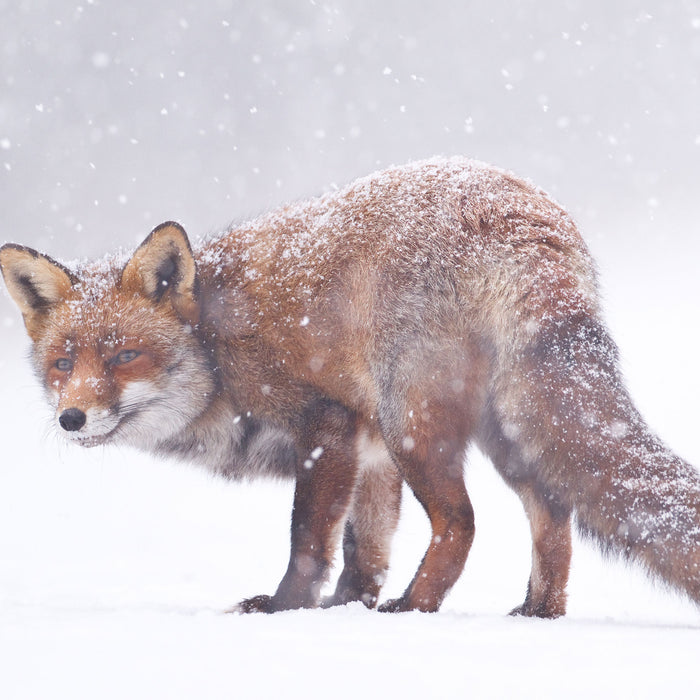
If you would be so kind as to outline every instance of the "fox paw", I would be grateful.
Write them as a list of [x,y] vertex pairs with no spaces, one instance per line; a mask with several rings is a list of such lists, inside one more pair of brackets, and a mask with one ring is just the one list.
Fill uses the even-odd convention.
[[522,616],[525,617],[533,617],[545,619],[555,619],[564,615],[565,609],[551,608],[544,605],[535,606],[535,608],[526,602],[510,611],[509,615],[516,617]]
[[242,601],[226,611],[228,613],[248,614],[249,613],[272,613],[276,611],[273,597],[268,595],[263,594]]
[[350,603],[359,602],[363,603],[368,609],[372,609],[376,607],[377,597],[369,593],[360,594],[351,596],[340,596],[336,594],[324,597],[319,606],[324,609],[339,606],[343,606]]
[[525,604],[523,604],[518,606],[511,610],[507,615],[515,617],[524,616],[531,616],[527,609]]
[[379,612],[386,612],[390,613],[401,612],[405,612],[411,610],[405,597],[399,597],[401,598],[391,599],[386,601],[377,608]]

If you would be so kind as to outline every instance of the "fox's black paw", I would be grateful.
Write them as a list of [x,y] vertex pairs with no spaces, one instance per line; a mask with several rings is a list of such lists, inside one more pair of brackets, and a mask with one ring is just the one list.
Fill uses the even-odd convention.
[[403,597],[392,599],[386,601],[377,608],[379,612],[386,612],[390,613],[401,612],[405,612],[411,609],[408,605],[407,600]]
[[242,601],[226,611],[228,613],[248,614],[249,613],[272,613],[277,610],[272,596],[262,594]]
[[533,607],[526,602],[510,611],[509,615],[516,617],[532,617],[544,619],[555,619],[564,615],[566,610],[553,607],[548,607],[544,605]]

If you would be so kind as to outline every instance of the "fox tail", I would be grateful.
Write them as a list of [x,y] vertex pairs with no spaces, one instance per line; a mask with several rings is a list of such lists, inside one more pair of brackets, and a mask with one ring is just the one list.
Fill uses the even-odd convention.
[[511,434],[519,468],[532,474],[538,489],[573,514],[580,530],[598,543],[607,552],[616,553],[641,564],[654,576],[700,603],[700,476],[695,468],[674,454],[652,433],[633,404],[620,373],[617,348],[602,323],[592,315],[583,313],[564,322],[553,321],[538,330],[517,354],[520,381],[501,384],[500,418],[505,434]]

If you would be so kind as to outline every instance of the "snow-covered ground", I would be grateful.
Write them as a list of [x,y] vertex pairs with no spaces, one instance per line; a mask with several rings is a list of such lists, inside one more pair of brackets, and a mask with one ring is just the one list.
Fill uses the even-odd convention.
[[[635,571],[617,562],[606,562],[584,542],[575,542],[568,617],[554,621],[509,618],[505,613],[523,598],[529,567],[529,533],[519,503],[478,453],[470,454],[466,473],[477,516],[477,536],[465,572],[438,614],[381,615],[357,604],[338,609],[248,616],[228,615],[221,612],[244,596],[273,591],[286,565],[292,485],[262,482],[238,484],[218,480],[190,466],[160,461],[118,447],[84,450],[64,445],[49,427],[44,401],[23,357],[26,346],[20,321],[4,320],[5,351],[0,362],[3,456],[0,478],[0,698],[313,698],[366,696],[421,697],[698,697],[700,682],[695,665],[700,644],[700,610],[651,584]],[[698,341],[698,329],[678,328],[680,350],[662,377],[657,369],[663,340],[632,323],[622,335],[638,343],[629,369],[647,404],[687,436],[685,456],[700,464],[700,447],[695,430],[696,404],[683,392],[697,393],[699,378],[691,346]],[[427,519],[408,492],[384,594],[399,595],[417,565],[428,537]],[[695,307],[690,299],[678,310],[689,312]]]

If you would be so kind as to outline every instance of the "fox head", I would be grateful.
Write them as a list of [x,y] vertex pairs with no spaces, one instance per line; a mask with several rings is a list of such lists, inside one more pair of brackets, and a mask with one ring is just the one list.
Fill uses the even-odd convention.
[[153,450],[176,435],[208,407],[214,388],[208,353],[197,333],[199,314],[197,268],[185,230],[177,224],[169,221],[154,229],[124,266],[98,264],[76,272],[31,249],[10,243],[0,248],[0,267],[10,294],[21,311],[32,345],[33,365],[54,408],[56,425],[68,439],[85,446],[118,441]]

